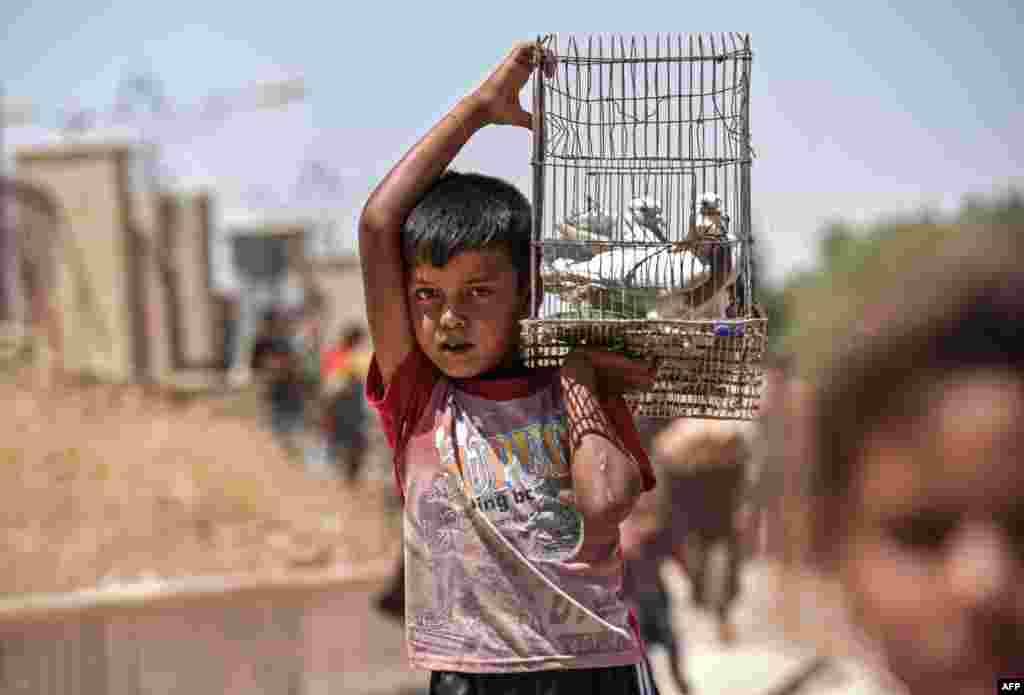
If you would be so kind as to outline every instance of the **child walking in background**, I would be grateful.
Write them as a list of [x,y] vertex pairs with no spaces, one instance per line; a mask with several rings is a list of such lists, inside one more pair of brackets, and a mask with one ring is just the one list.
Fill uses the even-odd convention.
[[298,357],[289,335],[287,322],[278,309],[268,309],[263,313],[262,321],[251,350],[249,365],[252,372],[262,384],[265,404],[270,428],[279,443],[287,454],[298,461],[303,457],[302,436],[304,413],[304,392],[298,364]]
[[[682,557],[692,588],[691,599],[698,607],[710,610],[715,617],[720,641],[727,644],[735,641],[735,631],[730,614],[740,589],[741,570],[744,554],[736,521],[747,481],[750,450],[751,425],[739,421],[681,420],[674,422],[656,437],[653,444],[658,460],[662,461],[660,493],[663,524],[680,547],[673,552]],[[724,572],[715,572],[710,560],[716,552],[724,553],[725,561]]]
[[[681,638],[670,618],[675,612],[662,575],[664,562],[675,562],[684,567],[692,582],[694,602],[712,608],[721,641],[728,643],[735,638],[729,613],[738,595],[743,554],[737,530],[731,525],[743,491],[752,428],[748,422],[677,419],[655,430],[649,438],[653,464],[658,477],[658,487],[640,497],[633,511],[621,526],[623,554],[626,562],[625,593],[637,616],[641,636],[650,649],[663,648],[670,665],[675,687],[682,693],[690,693]],[[709,572],[709,557],[717,546],[728,555],[724,574]]]
[[622,571],[618,529],[640,492],[655,485],[651,469],[621,393],[650,387],[655,372],[650,364],[606,352],[578,349],[559,368],[527,369],[519,353],[520,321],[528,316],[531,299],[531,208],[514,186],[487,176],[445,172],[471,135],[488,125],[530,126],[531,116],[520,107],[519,94],[535,66],[553,67],[533,44],[521,44],[471,93],[462,99],[402,158],[373,192],[361,216],[359,234],[369,325],[375,351],[366,388],[395,453],[395,475],[404,499],[407,646],[412,665],[431,671],[430,688],[434,694],[543,693],[647,693],[655,691],[621,593]]
[[857,623],[878,648],[882,663],[914,695],[979,695],[996,692],[996,678],[1024,676],[1024,444],[1024,227],[969,228],[951,234],[938,256],[899,269],[901,279],[914,278],[911,294],[900,284],[869,280],[887,291],[866,303],[864,330],[844,342],[814,379],[812,488],[814,556],[841,579]]
[[368,368],[368,355],[363,346],[365,331],[361,324],[345,326],[336,342],[324,352],[321,362],[321,409],[326,434],[328,459],[343,476],[348,483],[353,483],[358,479],[365,457],[368,441],[366,426],[366,406],[364,392],[365,379]]
[[663,650],[676,689],[685,695],[692,692],[685,674],[683,639],[672,620],[675,609],[661,573],[665,562],[684,563],[685,526],[682,515],[676,513],[679,500],[672,500],[671,458],[652,444],[667,425],[648,422],[641,424],[641,436],[651,452],[652,461],[658,480],[656,488],[641,495],[628,518],[621,525],[621,540],[625,564],[624,593],[636,617],[640,634],[653,660],[657,651]]

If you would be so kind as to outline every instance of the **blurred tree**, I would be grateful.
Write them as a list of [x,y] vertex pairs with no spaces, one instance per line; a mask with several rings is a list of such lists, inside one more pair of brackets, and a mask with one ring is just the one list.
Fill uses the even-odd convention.
[[1024,192],[1015,189],[1011,189],[991,199],[987,199],[977,196],[969,196],[964,199],[959,217],[961,222],[970,223],[1020,223],[1024,218]]
[[1024,224],[1024,192],[1014,189],[988,196],[966,196],[958,211],[943,222],[934,211],[923,210],[912,216],[882,220],[863,227],[856,227],[841,220],[834,220],[824,226],[819,235],[819,256],[817,265],[811,269],[792,275],[778,288],[760,287],[759,297],[769,315],[769,348],[794,352],[798,347],[810,361],[842,336],[859,329],[872,320],[863,313],[865,300],[879,287],[898,277],[909,258],[932,252],[947,235],[961,232],[960,224]]

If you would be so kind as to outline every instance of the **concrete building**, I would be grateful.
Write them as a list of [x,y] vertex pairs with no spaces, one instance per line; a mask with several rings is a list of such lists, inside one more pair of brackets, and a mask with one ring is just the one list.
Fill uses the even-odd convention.
[[136,262],[140,247],[128,185],[130,148],[126,145],[45,146],[19,151],[16,156],[16,170],[18,177],[39,187],[53,197],[61,211],[56,252],[55,303],[59,309],[60,325],[64,346],[63,367],[72,372],[87,372],[116,382],[147,379],[150,365],[143,308],[146,300],[141,264]]
[[172,336],[179,365],[187,368],[221,366],[223,351],[222,318],[219,314],[217,300],[214,293],[211,265],[211,244],[213,209],[213,198],[208,192],[184,192],[169,195],[165,201],[164,211],[169,218],[167,225],[177,230],[171,251],[177,300],[180,307],[176,332]]
[[41,146],[20,150],[16,155],[17,175],[22,182],[52,202],[51,247],[43,253],[31,228],[40,224],[30,209],[19,215],[15,223],[22,253],[29,252],[39,268],[47,267],[37,258],[52,257],[53,276],[41,285],[49,287],[63,350],[60,362],[64,370],[114,381],[167,382],[182,368],[216,366],[223,360],[222,333],[210,270],[211,199],[208,194],[134,189],[130,181],[135,152],[130,144],[91,144]]
[[325,302],[325,334],[329,339],[337,336],[342,328],[355,323],[366,325],[365,298],[361,269],[358,256],[354,255],[323,258],[311,258],[306,261],[309,277],[323,295]]
[[253,216],[227,221],[222,228],[231,241],[233,273],[238,280],[236,293],[216,292],[211,261],[211,245],[214,233],[214,195],[205,191],[169,191],[133,184],[138,154],[130,143],[81,143],[35,146],[15,153],[20,196],[14,218],[21,271],[15,311],[24,325],[39,322],[44,314],[53,325],[46,331],[50,347],[65,346],[56,359],[62,370],[120,382],[177,382],[184,371],[237,366],[243,361],[262,312],[272,305],[296,315],[312,307],[320,313],[326,341],[335,338],[343,326],[365,322],[363,285],[357,256],[328,258],[311,256],[308,249],[314,223],[306,219]]

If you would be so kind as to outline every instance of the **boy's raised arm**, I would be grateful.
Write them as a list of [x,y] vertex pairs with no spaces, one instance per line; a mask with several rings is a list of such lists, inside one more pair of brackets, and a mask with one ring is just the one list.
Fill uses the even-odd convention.
[[386,384],[404,359],[416,345],[410,321],[401,246],[401,229],[406,217],[421,197],[438,179],[461,149],[476,131],[488,124],[514,125],[531,128],[531,117],[519,104],[519,94],[537,61],[535,43],[522,43],[517,45],[481,85],[457,103],[450,112],[428,131],[391,170],[373,191],[361,215],[359,223],[359,248],[362,266],[368,323],[381,376]]

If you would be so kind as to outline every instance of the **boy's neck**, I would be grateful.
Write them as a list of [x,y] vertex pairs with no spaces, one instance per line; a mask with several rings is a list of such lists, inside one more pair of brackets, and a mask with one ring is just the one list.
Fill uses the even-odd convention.
[[520,377],[527,375],[530,371],[524,360],[519,357],[513,360],[505,362],[473,378],[475,380],[482,380],[486,381]]

